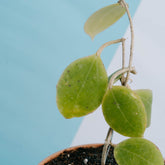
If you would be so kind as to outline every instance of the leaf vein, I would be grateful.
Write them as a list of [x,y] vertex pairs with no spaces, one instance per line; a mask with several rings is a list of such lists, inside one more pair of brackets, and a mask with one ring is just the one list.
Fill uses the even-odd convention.
[[147,160],[143,157],[137,154],[126,149],[120,148],[120,150],[123,150],[129,153],[131,153],[131,154],[136,156],[142,160],[143,160],[148,163],[150,164],[148,165],[155,165],[153,163],[148,160]]
[[117,107],[124,118],[128,123],[133,130],[135,130],[133,125],[132,124],[127,118],[125,114],[123,112],[118,104],[118,102],[114,94],[113,89],[112,91],[112,95],[114,99],[117,104],[116,103]]

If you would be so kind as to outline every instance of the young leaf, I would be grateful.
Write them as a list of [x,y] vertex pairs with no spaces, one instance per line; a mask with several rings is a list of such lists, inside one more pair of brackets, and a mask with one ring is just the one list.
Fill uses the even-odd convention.
[[143,103],[138,95],[133,92],[132,90],[122,86],[114,86],[110,89],[108,89],[103,99],[102,106],[102,108],[105,119],[110,126],[112,128],[119,133],[125,136],[134,137],[142,137],[144,133],[146,126],[146,114],[145,109]]
[[80,117],[88,114],[89,113],[93,112],[101,103],[107,87],[108,81],[107,73],[100,57],[95,54],[93,55],[79,59],[70,64],[64,71],[57,85],[57,105],[61,113],[65,118]]
[[[123,73],[121,74],[119,74],[115,79],[113,83],[114,84],[119,80],[122,78]],[[108,82],[109,82],[113,75],[120,71],[124,70],[122,69],[118,69],[118,70],[111,74],[108,78]],[[132,70],[131,73],[136,74],[135,70]]]
[[126,11],[124,7],[118,3],[116,3],[103,8],[97,11],[92,15],[89,17],[85,24],[84,29],[87,34],[93,39],[95,36],[96,35],[106,29],[117,21],[124,15]]
[[[120,74],[120,75],[116,77],[113,84],[114,84],[119,80],[122,78],[122,74]],[[109,76],[108,77],[108,83],[112,77],[115,73],[119,71],[118,69],[117,71],[116,71]],[[121,69],[120,68],[120,70],[121,70]]]
[[151,114],[152,100],[152,91],[148,89],[143,89],[139,90],[135,90],[135,93],[139,95],[145,107],[145,108],[147,115],[147,127],[149,127],[151,122]]
[[141,138],[130,138],[120,143],[115,147],[114,152],[114,156],[118,165],[164,165],[164,161],[162,155],[157,147],[151,142],[145,139]]

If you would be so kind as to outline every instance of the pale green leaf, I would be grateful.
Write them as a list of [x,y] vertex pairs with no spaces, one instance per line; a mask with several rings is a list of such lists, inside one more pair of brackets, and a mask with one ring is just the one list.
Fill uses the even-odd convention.
[[164,161],[162,155],[157,147],[151,142],[145,139],[141,138],[130,138],[120,143],[115,147],[114,152],[114,156],[118,165],[164,165]]
[[105,119],[110,126],[112,128],[117,132],[125,136],[134,137],[142,137],[144,133],[146,126],[146,121],[147,123],[145,108],[142,101],[140,97],[136,94],[132,90],[122,86],[114,86],[110,89],[108,89],[103,99],[102,106],[102,108]]
[[152,91],[148,89],[142,89],[138,90],[135,90],[135,93],[139,95],[145,107],[145,108],[147,115],[147,127],[149,127],[151,122],[151,116],[152,102]]
[[57,85],[57,104],[58,108],[61,113],[65,118],[80,117],[92,112],[97,108],[98,108],[102,101],[102,99],[105,93],[108,83],[108,79],[106,71],[104,66],[100,57],[95,54],[90,56],[79,59],[70,64],[64,71],[60,78],[60,79]]
[[126,11],[124,7],[120,6],[122,5],[118,3],[116,3],[103,8],[97,11],[92,15],[89,17],[85,24],[84,29],[87,34],[93,39],[95,36],[96,35],[106,29],[117,21],[124,15]]

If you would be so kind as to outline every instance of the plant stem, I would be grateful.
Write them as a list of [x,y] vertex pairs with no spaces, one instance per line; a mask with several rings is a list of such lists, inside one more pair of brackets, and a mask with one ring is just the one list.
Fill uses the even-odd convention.
[[129,71],[128,71],[126,79],[124,83],[124,85],[126,85],[128,81],[130,75],[130,71],[132,66],[133,56],[134,42],[134,33],[133,24],[130,12],[129,11],[128,6],[125,1],[126,0],[119,0],[118,4],[119,2],[126,10],[130,24],[131,35],[131,39],[130,52],[129,64],[128,68],[129,66]]
[[[125,39],[123,40],[120,39],[120,41],[114,43],[122,42],[122,70],[120,70],[113,75],[110,80],[108,87],[108,89],[111,89],[113,85],[115,78],[122,74],[123,74],[121,80],[121,84],[124,86],[126,86],[129,79],[130,73],[136,74],[135,68],[133,67],[132,66],[133,57],[134,39],[134,32],[132,20],[128,7],[125,1],[126,0],[119,0],[118,3],[120,3],[126,10],[130,24],[131,36],[130,52],[129,63],[128,68],[124,68],[125,66]],[[107,158],[107,154],[109,150],[108,151],[108,146],[110,146],[112,140],[113,130],[114,129],[110,128],[107,135],[104,145],[102,154],[101,165],[105,165],[105,163]],[[97,55],[100,55],[103,49],[107,46],[111,45],[114,41],[111,41],[105,44],[97,51]],[[124,73],[127,72],[126,80],[124,77]]]
[[125,65],[125,40],[123,40],[122,43],[122,69],[124,69]]
[[[108,131],[106,139],[104,145],[102,153],[101,164],[101,165],[105,165],[105,164],[109,150],[111,148],[107,148],[112,146],[109,146],[113,143],[111,143],[113,134],[113,129],[111,128],[109,128],[109,131]],[[128,68],[124,68],[120,70],[114,74],[112,76],[109,83],[108,88],[109,89],[111,89],[113,85],[114,81],[118,76],[127,72],[130,70],[131,73],[136,74],[136,71],[134,67],[131,67],[131,70],[128,66]]]
[[113,136],[113,129],[111,128],[109,128],[105,142],[103,148],[102,154],[101,165],[105,165],[109,150],[110,150],[112,138]]
[[107,42],[104,44],[97,50],[96,55],[99,56],[100,56],[102,52],[104,49],[105,48],[108,46],[110,46],[110,45],[122,42],[122,44],[125,40],[125,38],[120,38],[122,39],[119,39]]
[[[122,69],[124,69],[125,65],[125,40],[123,40],[122,43]],[[121,81],[121,84],[124,85],[124,79],[125,81],[124,75],[125,74],[123,74],[120,81]]]

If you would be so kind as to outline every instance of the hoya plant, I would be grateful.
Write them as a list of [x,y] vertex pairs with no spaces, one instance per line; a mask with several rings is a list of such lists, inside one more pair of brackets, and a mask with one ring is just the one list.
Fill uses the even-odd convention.
[[[102,154],[101,164],[104,165],[106,161],[107,154],[109,146],[112,144],[112,139],[113,131],[115,131],[122,135],[129,137],[128,139],[121,142],[114,147],[114,156],[118,165],[164,165],[164,161],[161,153],[155,144],[148,140],[143,138],[146,128],[150,126],[152,99],[152,91],[148,89],[144,89],[134,90],[129,87],[128,82],[130,74],[136,74],[136,70],[133,66],[132,68],[134,40],[134,34],[133,25],[129,10],[128,4],[124,0],[120,0],[116,3],[105,7],[97,11],[89,17],[85,24],[84,29],[87,34],[93,39],[99,33],[105,30],[116,22],[126,13],[130,22],[131,38],[129,59],[129,63],[127,67],[125,65],[125,38],[122,38],[111,41],[105,43],[93,54],[76,60],[66,67],[57,84],[57,106],[62,115],[66,118],[81,117],[93,112],[101,105],[103,114],[106,121],[110,127],[107,135]],[[107,73],[101,58],[101,54],[104,48],[112,44],[121,43],[122,43],[122,66],[111,75],[107,75]],[[122,85],[115,85],[116,81],[120,81]]]

